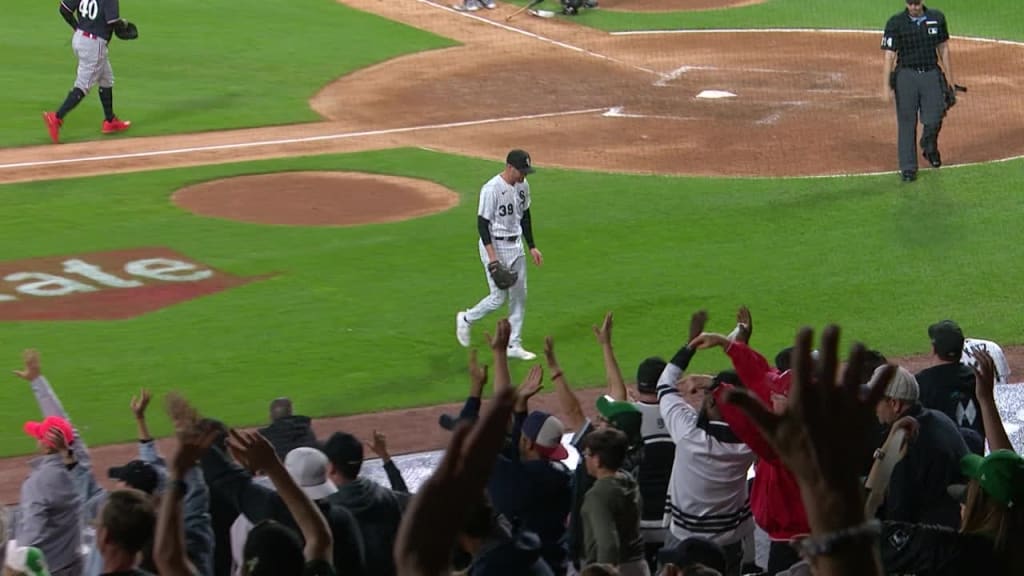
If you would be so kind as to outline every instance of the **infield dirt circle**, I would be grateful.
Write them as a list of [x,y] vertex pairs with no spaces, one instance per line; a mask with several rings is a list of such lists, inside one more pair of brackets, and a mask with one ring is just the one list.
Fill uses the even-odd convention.
[[180,189],[172,195],[173,202],[180,207],[199,215],[262,224],[301,226],[337,226],[367,224],[404,220],[443,211],[458,204],[458,194],[436,183],[424,180],[363,173],[303,171],[248,175],[208,181]]

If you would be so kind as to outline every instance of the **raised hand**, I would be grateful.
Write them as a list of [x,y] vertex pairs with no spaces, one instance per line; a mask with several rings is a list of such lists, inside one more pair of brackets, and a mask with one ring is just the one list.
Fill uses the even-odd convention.
[[454,430],[441,462],[413,499],[402,519],[395,544],[394,553],[398,573],[413,576],[447,574],[450,562],[450,552],[456,542],[456,536],[462,529],[470,508],[482,494],[504,440],[507,422],[512,411],[516,395],[513,390],[507,389],[498,393],[475,426],[462,421]]
[[696,338],[704,332],[705,326],[708,319],[708,314],[706,310],[699,310],[691,316],[689,328],[688,342],[692,342]]
[[736,339],[744,343],[748,343],[753,330],[752,316],[747,306],[741,306],[737,312],[737,324],[740,329],[739,330]]
[[994,388],[996,372],[995,362],[986,349],[978,348],[971,352],[976,361],[972,368],[975,375],[975,393],[979,400],[990,400],[994,401]]
[[558,371],[559,364],[555,353],[553,337],[547,336],[545,339],[544,353],[548,367],[553,373]]
[[526,377],[518,389],[518,396],[524,399],[528,399],[537,394],[543,387],[542,383],[543,377],[543,367],[536,365],[531,368]]
[[171,455],[169,463],[172,476],[182,478],[197,462],[216,440],[219,434],[218,430],[211,426],[207,426],[181,432],[177,436],[177,441]]
[[497,322],[495,333],[493,337],[488,333],[485,333],[486,338],[493,351],[500,351],[503,353],[507,350],[509,342],[511,330],[510,322],[507,318],[503,318]]
[[176,392],[169,392],[165,398],[165,405],[166,411],[171,420],[174,424],[176,432],[181,432],[193,430],[197,428],[200,418],[198,411],[180,394]]
[[475,348],[470,351],[469,364],[469,373],[472,391],[474,396],[480,396],[485,385],[488,379],[488,365],[479,365],[477,357],[477,351]]
[[266,438],[257,432],[251,432],[240,430],[230,429],[227,444],[228,448],[235,459],[250,471],[257,472],[266,472],[275,467],[282,466],[274,448]]
[[132,396],[130,403],[130,408],[136,419],[141,420],[145,418],[145,412],[151,400],[151,393],[146,389],[142,387],[138,396]]
[[40,376],[41,372],[40,365],[40,356],[38,351],[34,349],[28,349],[23,352],[23,358],[24,368],[21,370],[14,370],[13,373],[20,378],[25,380],[31,382]]
[[386,461],[390,459],[389,453],[387,447],[387,438],[385,434],[374,430],[373,433],[373,440],[369,443],[365,443],[368,448],[379,458]]
[[613,317],[612,312],[608,312],[605,316],[601,326],[594,325],[592,328],[598,343],[603,346],[612,346],[612,333]]

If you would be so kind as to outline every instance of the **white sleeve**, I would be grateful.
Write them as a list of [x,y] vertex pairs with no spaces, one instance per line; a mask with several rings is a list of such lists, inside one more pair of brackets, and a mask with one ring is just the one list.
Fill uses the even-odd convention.
[[665,426],[674,442],[678,443],[684,439],[702,432],[697,426],[698,414],[681,396],[675,387],[676,382],[682,374],[683,370],[670,362],[663,371],[657,384],[657,392],[659,399],[659,407]]
[[492,187],[489,182],[481,188],[478,209],[478,215],[492,222],[494,221],[495,211],[495,207],[493,187]]

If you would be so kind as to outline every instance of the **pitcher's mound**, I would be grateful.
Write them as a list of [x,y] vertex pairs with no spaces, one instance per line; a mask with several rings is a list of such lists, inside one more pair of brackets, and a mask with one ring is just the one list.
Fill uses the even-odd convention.
[[172,201],[181,208],[200,215],[253,223],[298,226],[343,226],[398,221],[440,212],[459,204],[458,194],[434,182],[409,178],[349,172],[327,172],[310,171],[249,175],[210,181],[180,189],[173,194]]

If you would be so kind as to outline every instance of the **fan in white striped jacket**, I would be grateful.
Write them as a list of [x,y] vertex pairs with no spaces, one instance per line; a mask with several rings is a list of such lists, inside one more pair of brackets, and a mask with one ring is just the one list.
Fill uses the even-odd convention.
[[658,382],[657,388],[661,415],[676,446],[675,458],[669,488],[669,497],[666,512],[670,519],[670,534],[678,541],[694,536],[706,538],[724,547],[737,574],[742,556],[741,540],[753,533],[754,527],[748,498],[747,475],[755,459],[753,452],[735,436],[726,424],[718,419],[712,396],[705,391],[726,373],[712,379],[707,376],[691,376],[676,385],[696,351],[684,346],[667,365]]

